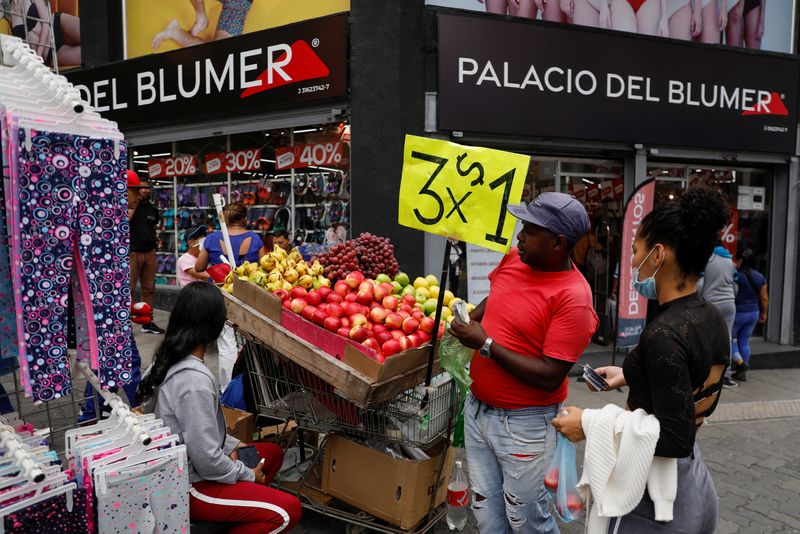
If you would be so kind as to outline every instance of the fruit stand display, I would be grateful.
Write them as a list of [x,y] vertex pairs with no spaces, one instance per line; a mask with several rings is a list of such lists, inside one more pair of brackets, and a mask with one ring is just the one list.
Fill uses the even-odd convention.
[[[300,429],[325,433],[328,446],[310,447],[313,466],[301,480],[282,488],[299,495],[307,507],[349,522],[385,532],[426,532],[443,514],[444,491],[452,462],[449,440],[456,414],[456,387],[447,374],[440,374],[438,360],[429,365],[430,346],[443,333],[444,325],[435,328],[436,298],[451,305],[458,301],[449,291],[441,289],[435,275],[411,279],[397,269],[391,243],[379,237],[364,233],[346,248],[336,248],[307,261],[295,250],[288,252],[276,248],[256,263],[244,263],[230,273],[223,286],[229,317],[245,341],[245,356],[255,409],[262,415],[294,421]],[[375,482],[367,493],[349,476],[361,457],[372,458],[374,469],[388,471]],[[362,445],[371,440],[414,449],[429,460],[399,461]],[[411,469],[415,474],[407,476],[399,491],[394,479]],[[369,512],[369,516],[348,512],[341,503]],[[365,246],[373,248],[368,255],[361,248],[354,258],[350,252]],[[429,385],[422,384],[430,374],[434,377]],[[452,316],[449,306],[441,316]],[[397,490],[404,497],[395,499]]]

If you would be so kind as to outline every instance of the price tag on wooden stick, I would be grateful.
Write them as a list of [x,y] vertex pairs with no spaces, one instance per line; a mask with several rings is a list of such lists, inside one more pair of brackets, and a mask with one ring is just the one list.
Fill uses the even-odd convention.
[[507,204],[520,202],[530,160],[529,156],[485,148],[458,145],[450,142],[408,135],[405,140],[404,161],[400,192],[398,222],[403,225],[456,239],[505,253],[511,246],[516,219],[506,211]]

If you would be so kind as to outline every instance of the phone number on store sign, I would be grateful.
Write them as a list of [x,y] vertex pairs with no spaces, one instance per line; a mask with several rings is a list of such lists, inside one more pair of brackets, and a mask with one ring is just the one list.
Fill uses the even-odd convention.
[[328,90],[330,88],[330,84],[324,84],[322,85],[316,85],[298,88],[298,94],[302,94],[315,92]]

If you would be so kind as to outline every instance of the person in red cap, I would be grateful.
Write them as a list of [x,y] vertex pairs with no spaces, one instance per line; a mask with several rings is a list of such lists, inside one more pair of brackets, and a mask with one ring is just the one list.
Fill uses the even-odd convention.
[[[141,300],[146,303],[152,308],[157,268],[157,257],[156,253],[157,239],[156,228],[160,221],[160,215],[158,209],[149,201],[149,184],[141,180],[135,171],[127,170],[127,179],[129,204],[128,208],[130,224],[130,255],[131,277],[131,294],[134,294],[138,281],[141,286]],[[164,330],[156,325],[151,316],[150,321],[142,326],[142,331],[146,333],[164,334]]]

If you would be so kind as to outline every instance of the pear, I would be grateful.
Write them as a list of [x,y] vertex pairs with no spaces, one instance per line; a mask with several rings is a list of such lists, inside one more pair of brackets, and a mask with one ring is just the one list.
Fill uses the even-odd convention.
[[299,285],[307,289],[309,289],[313,287],[313,278],[309,275],[302,275],[298,280],[298,285]]
[[313,275],[315,276],[319,276],[323,274],[324,272],[324,268],[322,264],[317,260],[315,260],[312,265],[311,270]]
[[274,270],[276,262],[274,258],[268,254],[262,256],[259,262],[261,268],[268,272]]
[[289,268],[284,271],[283,275],[285,280],[290,283],[293,284],[298,280],[299,276],[298,272],[295,270],[291,268]]
[[295,269],[301,277],[305,275],[309,274],[308,265],[302,260],[296,263]]

